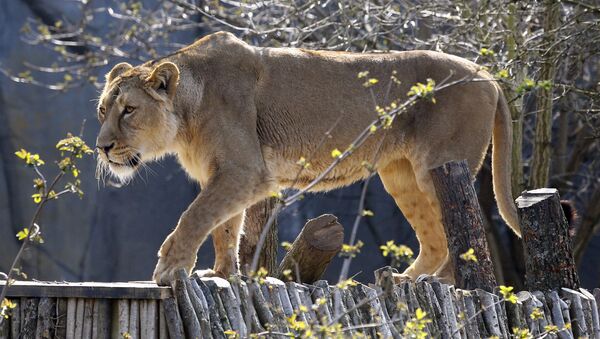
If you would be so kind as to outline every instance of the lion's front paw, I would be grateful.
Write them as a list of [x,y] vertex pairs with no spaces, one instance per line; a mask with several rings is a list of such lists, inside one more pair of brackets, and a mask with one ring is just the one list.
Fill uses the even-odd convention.
[[395,285],[396,284],[400,284],[406,282],[412,282],[413,280],[409,275],[402,273],[393,273],[393,277]]
[[153,274],[153,280],[159,285],[168,285],[177,278],[176,273],[178,269],[184,269],[186,273],[192,271],[196,261],[196,255],[191,253],[183,248],[179,248],[172,235],[170,235],[163,244],[159,252],[159,259]]

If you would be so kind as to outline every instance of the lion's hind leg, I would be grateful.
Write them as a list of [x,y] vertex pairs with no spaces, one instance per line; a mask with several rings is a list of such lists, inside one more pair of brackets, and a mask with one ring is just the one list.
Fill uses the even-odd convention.
[[[414,280],[421,274],[433,275],[445,262],[448,252],[445,232],[441,220],[441,212],[439,203],[434,191],[430,192],[424,191],[419,186],[411,163],[406,159],[394,160],[384,168],[378,171],[387,192],[392,195],[396,203],[415,231],[420,246],[419,253],[415,261],[402,274]],[[397,280],[403,278],[399,276]]]
[[213,270],[208,269],[197,271],[198,274],[203,277],[216,276],[224,278],[228,278],[230,275],[238,273],[238,254],[239,242],[242,228],[243,218],[243,214],[238,214],[214,229],[211,234],[213,239],[213,243],[215,252],[215,262]]

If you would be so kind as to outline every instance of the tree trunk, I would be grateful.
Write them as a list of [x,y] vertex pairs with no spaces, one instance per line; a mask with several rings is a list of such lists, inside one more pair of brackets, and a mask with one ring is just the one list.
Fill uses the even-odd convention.
[[529,291],[538,290],[545,291],[565,287],[573,289],[579,288],[579,280],[574,262],[571,241],[568,230],[568,224],[563,212],[557,189],[545,188],[526,192],[517,199],[518,210],[525,251],[526,271],[526,285]]
[[[550,89],[538,88],[537,105],[537,112],[534,145],[534,152],[529,184],[529,188],[538,188],[546,186],[548,182],[551,156],[552,116],[552,96],[553,92],[552,87]],[[556,47],[553,45],[556,39],[556,33],[552,31],[557,27],[560,10],[559,3],[557,0],[545,0],[545,7],[543,48],[546,49],[541,56],[543,60],[539,76],[539,80],[546,81],[553,83],[555,75],[555,67]]]
[[[244,221],[244,234],[240,240],[239,259],[241,272],[248,275],[248,270],[252,263],[253,256],[255,252],[260,235],[263,229],[273,212],[276,202],[276,198],[268,198],[246,209]],[[261,251],[258,267],[264,267],[270,274],[275,274],[277,267],[278,231],[277,222],[275,221],[270,229],[263,247]]]
[[[513,198],[515,198],[524,190],[524,182],[522,158],[523,128],[523,99],[520,97],[509,103],[512,121],[512,148],[511,167],[512,169],[511,182]],[[508,33],[506,39],[508,58],[512,60],[517,59],[520,51],[518,46],[522,43],[523,37],[521,32],[518,28],[519,14],[516,3],[512,3],[508,5],[508,13],[506,19]],[[525,79],[527,70],[526,71],[525,63],[521,63],[522,67],[516,67],[513,69],[515,82],[519,84]],[[509,100],[515,96],[515,91],[507,85],[503,85],[503,90],[506,98]]]
[[[280,279],[289,278],[295,281],[306,283],[311,283],[319,279],[334,256],[338,253],[342,246],[343,242],[343,226],[338,222],[336,217],[330,214],[326,214],[318,217],[307,222],[293,244],[291,249],[284,257],[279,267],[278,274]],[[283,271],[290,270],[292,274],[285,278]]]
[[[430,172],[442,210],[442,218],[447,238],[450,258],[455,269],[454,274],[457,287],[464,289],[472,289],[479,288],[492,292],[496,283],[493,266],[490,257],[479,204],[466,161],[465,160],[458,162],[450,162],[431,170]],[[474,258],[462,255],[473,249]]]

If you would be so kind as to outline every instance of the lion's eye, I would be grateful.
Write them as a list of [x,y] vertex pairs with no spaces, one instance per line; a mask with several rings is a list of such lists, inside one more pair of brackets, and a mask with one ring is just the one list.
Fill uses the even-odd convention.
[[125,106],[123,113],[124,114],[128,114],[132,113],[135,109],[135,107],[131,106]]
[[102,118],[104,118],[106,111],[107,110],[103,107],[100,107],[99,110],[99,116]]

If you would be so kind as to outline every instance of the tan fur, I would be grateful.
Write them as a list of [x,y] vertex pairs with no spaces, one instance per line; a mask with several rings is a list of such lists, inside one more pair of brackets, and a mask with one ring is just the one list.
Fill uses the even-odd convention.
[[[182,267],[189,271],[194,267],[198,248],[212,231],[217,255],[215,270],[205,274],[227,275],[237,271],[237,249],[243,210],[283,187],[302,188],[331,163],[331,149],[346,149],[356,137],[376,116],[374,105],[384,106],[397,98],[403,102],[411,85],[431,78],[439,82],[451,75],[453,80],[469,75],[488,80],[453,86],[436,94],[437,104],[423,101],[395,120],[391,128],[377,133],[332,171],[314,190],[330,190],[364,179],[369,175],[361,163],[365,160],[371,162],[381,144],[376,166],[385,186],[415,230],[420,244],[420,255],[404,274],[413,278],[423,273],[447,272],[447,244],[441,221],[441,210],[428,171],[448,161],[466,159],[474,175],[479,169],[493,133],[493,165],[495,190],[501,213],[515,232],[519,232],[515,208],[510,195],[510,163],[511,141],[510,119],[502,92],[489,75],[475,64],[459,57],[428,51],[418,51],[378,54],[339,53],[280,48],[261,48],[250,46],[227,33],[215,33],[165,58],[135,67],[119,64],[110,72],[98,106],[106,112],[100,119],[102,126],[98,139],[101,167],[110,160],[132,166],[107,165],[118,176],[128,180],[143,163],[166,154],[175,154],[189,175],[200,183],[202,191],[181,217],[177,226],[161,247],[153,279],[164,285],[171,280],[175,269]],[[360,71],[369,71],[369,76],[380,80],[371,93],[356,76]],[[312,165],[297,178],[299,157],[306,157]],[[388,88],[388,79],[394,70],[403,83]],[[121,115],[126,106],[136,107],[132,114]],[[324,134],[335,125],[328,138]],[[140,162],[127,161],[139,157]]]

